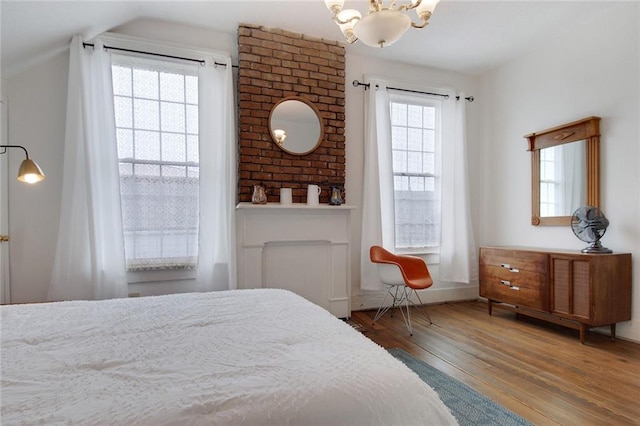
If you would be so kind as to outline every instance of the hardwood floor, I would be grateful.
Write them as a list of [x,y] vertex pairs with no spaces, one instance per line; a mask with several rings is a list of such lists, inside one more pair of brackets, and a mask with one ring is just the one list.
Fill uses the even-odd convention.
[[385,348],[401,348],[480,392],[536,425],[640,425],[640,344],[616,339],[592,331],[588,332],[585,344],[580,344],[578,331],[521,316],[499,309],[494,309],[493,316],[488,316],[486,303],[476,301],[426,306],[433,322],[431,326],[423,316],[412,311],[413,336],[410,336],[399,312],[388,312],[376,323],[371,322],[376,311],[360,311],[352,313],[352,320],[363,327],[365,335]]

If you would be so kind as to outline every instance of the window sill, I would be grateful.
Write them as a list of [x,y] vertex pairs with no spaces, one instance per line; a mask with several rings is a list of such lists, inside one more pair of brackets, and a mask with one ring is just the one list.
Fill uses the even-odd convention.
[[127,280],[129,284],[171,281],[188,280],[192,280],[196,278],[196,270],[194,269],[185,270],[184,268],[179,270],[158,270],[127,272]]
[[398,250],[395,254],[402,255],[407,255],[419,257],[425,260],[426,263],[430,265],[439,263],[439,252],[430,251],[426,250],[406,251],[402,251]]

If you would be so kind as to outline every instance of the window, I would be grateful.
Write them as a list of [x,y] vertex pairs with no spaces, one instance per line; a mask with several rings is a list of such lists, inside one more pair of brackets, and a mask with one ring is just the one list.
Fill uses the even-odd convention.
[[417,95],[413,96],[391,94],[390,99],[390,111],[391,115],[395,212],[395,247],[397,252],[432,253],[438,252],[440,241],[440,142],[441,101]]
[[199,187],[198,114],[198,79],[195,65],[113,54],[112,70],[121,198],[127,271],[190,269],[196,266],[198,251]]

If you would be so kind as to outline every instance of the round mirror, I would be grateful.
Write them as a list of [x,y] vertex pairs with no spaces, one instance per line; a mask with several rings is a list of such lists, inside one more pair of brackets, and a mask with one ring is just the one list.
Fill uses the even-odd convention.
[[287,97],[278,102],[271,110],[269,120],[269,128],[270,134],[275,144],[284,151],[290,154],[297,155],[304,155],[312,152],[321,144],[323,137],[323,128],[319,111],[312,103],[305,99],[298,97]]

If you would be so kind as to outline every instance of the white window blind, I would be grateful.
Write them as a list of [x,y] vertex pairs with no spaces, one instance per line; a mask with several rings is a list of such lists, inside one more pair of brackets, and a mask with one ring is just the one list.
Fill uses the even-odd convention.
[[395,246],[397,252],[437,252],[440,241],[440,141],[441,101],[419,95],[391,94],[389,98],[391,115],[395,213]]
[[124,55],[113,55],[112,75],[120,177],[120,185],[127,271],[177,269],[189,269],[196,266],[198,253],[199,199],[198,104],[198,77],[196,65]]

